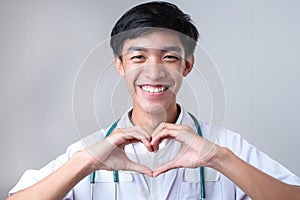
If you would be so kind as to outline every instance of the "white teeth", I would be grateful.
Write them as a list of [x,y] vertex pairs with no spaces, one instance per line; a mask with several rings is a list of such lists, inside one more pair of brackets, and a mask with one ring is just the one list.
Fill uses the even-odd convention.
[[151,93],[156,93],[164,91],[166,88],[167,87],[161,86],[157,87],[153,87],[148,85],[140,87],[145,91]]

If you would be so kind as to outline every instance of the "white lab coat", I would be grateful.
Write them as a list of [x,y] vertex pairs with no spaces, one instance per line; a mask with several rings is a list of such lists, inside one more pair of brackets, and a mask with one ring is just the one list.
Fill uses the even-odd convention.
[[[177,200],[200,199],[199,169],[193,169],[181,168],[168,171],[155,180],[140,174],[132,172],[119,172],[118,195],[118,199],[147,199],[152,200],[157,199],[161,200],[166,199]],[[300,178],[293,174],[288,170],[265,154],[259,151],[252,145],[246,141],[238,134],[227,129],[223,128],[219,136],[217,143],[221,146],[227,147],[232,150],[235,154],[247,162],[268,174],[284,182],[295,185],[300,185]],[[78,142],[69,146],[66,152],[40,170],[27,170],[13,189],[9,193],[11,194],[28,187],[39,181],[51,173],[66,162],[75,152],[103,139],[108,129],[104,129],[92,134]],[[205,168],[206,200],[233,199],[251,199],[231,181],[226,177],[214,170],[209,168]],[[112,172],[102,170],[96,172],[96,178],[94,188],[94,199],[114,199],[114,185]],[[65,200],[86,200],[90,198],[90,187],[89,176],[82,180],[66,195]],[[175,156],[179,147],[179,143],[173,140],[164,142],[160,151],[164,151],[170,148],[172,149],[160,155],[158,160],[162,163]],[[138,152],[140,156],[141,160],[135,160],[148,165],[151,164],[157,165],[157,162],[149,162],[145,148],[139,142],[132,145],[127,145],[125,151],[131,155]],[[189,115],[181,107],[181,112],[176,123],[181,124],[188,124],[196,131],[195,125]],[[118,127],[132,126],[127,113],[125,113],[119,122]],[[208,124],[200,123],[204,138],[208,136]],[[169,146],[165,149],[163,146]]]

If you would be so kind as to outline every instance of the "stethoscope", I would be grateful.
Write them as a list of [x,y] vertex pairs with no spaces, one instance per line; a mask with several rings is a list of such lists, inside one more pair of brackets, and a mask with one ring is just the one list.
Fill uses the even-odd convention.
[[[204,167],[199,167],[200,173],[200,178],[199,176],[200,182],[200,199],[203,200],[206,198],[205,182],[204,175]],[[117,200],[117,185],[119,181],[119,175],[118,170],[114,170],[116,171],[113,171],[113,179],[115,184],[114,195],[115,198],[113,199]],[[91,196],[91,200],[95,199],[94,198],[94,192],[93,192],[96,174],[97,173],[93,172],[90,174],[90,178],[91,192],[90,190]],[[202,133],[199,122],[198,124],[198,121],[195,116],[190,113],[188,113],[193,120],[194,123],[196,127],[198,135],[202,137]],[[105,138],[109,136],[117,126],[119,120],[118,120],[114,122],[114,123],[109,129],[106,134]]]

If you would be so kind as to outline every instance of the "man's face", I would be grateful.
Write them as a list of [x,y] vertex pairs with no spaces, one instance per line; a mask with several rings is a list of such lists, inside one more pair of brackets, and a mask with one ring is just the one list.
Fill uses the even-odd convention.
[[135,39],[125,41],[122,52],[122,61],[116,57],[115,60],[115,64],[120,75],[125,77],[128,89],[133,99],[133,105],[140,108],[148,113],[156,112],[162,108],[166,111],[172,106],[176,105],[176,94],[180,88],[182,81],[182,77],[187,75],[190,71],[192,67],[192,57],[189,61],[185,60],[184,47],[180,39],[176,33],[168,31],[157,31],[140,37]]

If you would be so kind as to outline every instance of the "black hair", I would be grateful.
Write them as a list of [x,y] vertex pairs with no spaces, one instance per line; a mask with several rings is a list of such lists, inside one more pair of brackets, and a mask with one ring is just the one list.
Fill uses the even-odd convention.
[[[187,57],[194,52],[196,44],[198,40],[199,34],[197,29],[195,25],[193,24],[189,15],[184,13],[175,5],[167,2],[159,1],[155,1],[138,5],[132,8],[125,13],[116,23],[112,30],[111,35],[110,45],[113,50],[114,55],[121,56],[122,51],[124,43],[127,39],[134,39],[146,34],[156,31],[152,27],[167,29],[175,31],[179,33],[179,36],[185,48],[185,53]],[[125,34],[121,34],[125,32]]]

